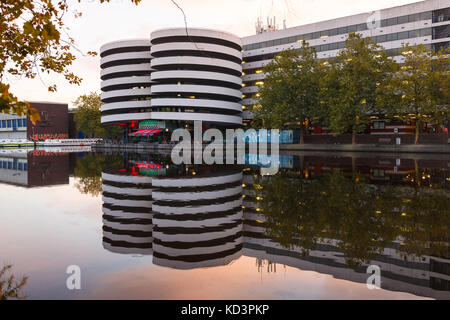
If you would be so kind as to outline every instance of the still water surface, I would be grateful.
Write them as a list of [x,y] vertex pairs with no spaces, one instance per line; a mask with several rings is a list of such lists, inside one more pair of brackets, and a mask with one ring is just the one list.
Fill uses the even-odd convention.
[[[360,154],[304,153],[281,157],[281,169],[277,175],[260,177],[260,168],[254,165],[176,166],[165,155],[72,153],[57,151],[31,151],[17,150],[0,153],[0,264],[12,264],[15,277],[30,277],[22,292],[30,299],[430,299],[450,299],[450,252],[449,248],[450,208],[450,158],[442,155],[405,156]],[[81,290],[69,291],[66,286],[66,268],[77,264],[81,269]],[[366,267],[372,264],[381,267],[381,290],[368,290]]]

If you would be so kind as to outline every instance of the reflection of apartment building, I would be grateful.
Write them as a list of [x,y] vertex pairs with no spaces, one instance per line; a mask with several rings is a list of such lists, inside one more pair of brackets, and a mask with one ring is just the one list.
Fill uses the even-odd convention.
[[16,151],[8,150],[8,152],[4,152],[0,153],[0,183],[13,184],[13,185],[28,186],[28,158],[26,150]]
[[155,229],[154,228],[153,260],[154,264],[179,269],[186,269],[226,265],[242,255],[242,178],[242,172],[238,170],[225,170],[223,172],[202,174],[192,171],[193,175],[178,178],[166,177],[159,177],[153,180],[153,206]]
[[14,150],[2,150],[0,153],[0,183],[12,184],[27,187],[36,187],[68,184],[71,171],[70,166],[69,153],[49,153],[42,151]]
[[[104,195],[104,247],[112,252],[152,254],[155,265],[179,269],[201,268],[226,265],[243,255],[256,258],[259,262],[268,260],[271,271],[276,272],[276,264],[332,275],[337,278],[355,282],[365,283],[367,279],[365,265],[355,271],[346,264],[344,253],[338,248],[339,240],[321,241],[307,256],[303,255],[301,247],[286,248],[267,236],[265,215],[260,214],[255,196],[251,191],[256,171],[246,168],[242,172],[236,168],[218,167],[211,169],[194,166],[167,167],[162,163],[129,161],[133,166],[114,172],[104,171],[103,177]],[[409,254],[406,259],[402,256],[400,240],[389,245],[370,263],[379,265],[382,270],[382,288],[436,298],[450,298],[450,260],[429,256],[416,257]],[[301,162],[295,158],[288,167],[298,169]]]
[[153,239],[152,232],[153,228],[152,215],[152,178],[144,176],[134,175],[130,171],[112,172],[107,171],[102,173],[103,199],[103,245],[108,251],[125,254],[151,254]]
[[[368,263],[355,270],[347,266],[344,253],[338,248],[339,240],[331,239],[325,239],[318,242],[314,248],[304,255],[302,247],[294,246],[287,248],[267,236],[265,215],[258,213],[259,207],[252,189],[254,178],[251,174],[244,174],[243,183],[247,186],[243,189],[244,201],[244,242],[243,255],[267,261],[272,265],[278,264],[309,271],[313,271],[324,274],[329,274],[336,278],[362,283],[366,283],[368,277],[366,270]],[[422,296],[444,299],[450,299],[450,260],[426,255],[419,257],[412,255],[403,255],[401,247],[401,238],[382,250],[384,251],[369,263],[381,267],[382,279],[381,285],[383,289],[406,292]]]
[[242,173],[238,170],[229,170],[222,174],[193,175],[189,172],[185,177],[165,177],[164,168],[151,162],[130,161],[127,168],[116,171],[106,170],[102,173],[103,187],[103,247],[109,251],[126,254],[153,254],[153,264],[180,269],[186,269],[210,266],[225,265],[241,256],[242,242],[242,212],[241,185]]
[[57,139],[69,138],[69,132],[68,128],[69,124],[68,111],[68,105],[66,104],[39,102],[30,102],[31,107],[36,109],[40,116],[40,120],[35,125],[30,121],[28,117],[11,114],[4,114],[0,113],[0,139],[25,139],[34,140]]

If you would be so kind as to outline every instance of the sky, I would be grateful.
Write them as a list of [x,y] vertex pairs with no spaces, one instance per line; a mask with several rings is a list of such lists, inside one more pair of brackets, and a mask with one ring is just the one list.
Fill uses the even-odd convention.
[[[227,31],[242,37],[255,34],[255,23],[258,17],[275,16],[280,23],[285,19],[288,27],[292,27],[315,22],[402,5],[419,1],[413,0],[252,0],[175,0],[186,13],[188,26],[217,29]],[[99,0],[68,0],[72,9],[83,13],[83,17],[76,19],[67,14],[66,24],[70,29],[68,34],[75,39],[77,48],[83,52],[92,51],[98,52],[100,47],[107,42],[130,38],[150,38],[150,33],[155,30],[168,27],[185,27],[182,12],[169,0],[143,0],[137,7],[128,0],[112,0],[108,3],[101,4]],[[21,99],[29,101],[44,101],[68,103],[70,108],[73,102],[78,96],[92,92],[100,92],[100,58],[84,56],[73,50],[79,57],[70,69],[84,80],[80,86],[68,84],[61,75],[45,74],[33,80],[8,76],[8,81],[11,85],[11,91]],[[48,93],[47,86],[57,83],[58,89],[56,93]]]

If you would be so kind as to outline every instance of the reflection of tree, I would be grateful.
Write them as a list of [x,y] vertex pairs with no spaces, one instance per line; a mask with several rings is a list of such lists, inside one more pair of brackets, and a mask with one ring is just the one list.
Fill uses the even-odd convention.
[[13,275],[7,276],[7,272],[11,271],[13,265],[6,265],[0,269],[0,300],[6,300],[11,298],[16,299],[25,299],[26,297],[20,294],[21,291],[26,284],[28,279],[27,277],[23,277],[19,282]]
[[74,175],[78,180],[76,186],[78,190],[84,194],[89,194],[93,196],[98,196],[102,191],[102,182],[101,175],[103,170],[110,168],[121,167],[123,163],[123,158],[120,156],[115,156],[95,154],[88,154],[83,157],[77,159]]
[[311,181],[284,172],[275,176],[259,178],[254,185],[260,208],[266,219],[268,235],[285,247],[300,246],[305,254],[314,249],[319,241],[326,242],[336,239],[338,248],[343,251],[347,264],[356,268],[363,262],[367,263],[381,253],[393,240],[401,240],[402,244],[400,250],[406,254],[443,256],[445,251],[444,245],[448,242],[450,212],[448,206],[448,192],[440,189],[381,186],[370,185],[361,177],[357,176],[353,179],[346,178],[342,173],[336,171]]
[[450,226],[450,216],[449,193],[446,189],[441,189],[437,186],[431,187],[401,187],[389,188],[388,192],[393,195],[391,202],[396,202],[390,206],[392,211],[389,215],[389,223],[395,226],[397,231],[397,236],[402,240],[401,245],[401,250],[404,255],[413,254],[417,256],[428,255],[436,256],[448,259],[450,258],[448,246]]
[[364,182],[363,178],[357,176],[356,179],[349,179],[339,172],[334,172],[328,175],[325,175],[313,182],[316,190],[320,192],[314,199],[317,203],[319,213],[326,224],[326,230],[328,230],[328,238],[340,240],[337,246],[344,252],[347,263],[353,267],[357,267],[363,262],[367,263],[383,251],[387,244],[395,239],[392,226],[384,224],[384,217],[376,214],[381,208],[379,200],[384,197],[381,191]]
[[270,237],[278,241],[284,247],[301,246],[305,255],[308,254],[309,250],[314,248],[322,229],[322,223],[316,214],[313,208],[314,204],[311,200],[312,196],[312,190],[306,180],[290,177],[289,174],[284,173],[271,177],[262,177],[255,181],[254,186],[259,197],[259,206],[265,216],[267,224],[266,231]]

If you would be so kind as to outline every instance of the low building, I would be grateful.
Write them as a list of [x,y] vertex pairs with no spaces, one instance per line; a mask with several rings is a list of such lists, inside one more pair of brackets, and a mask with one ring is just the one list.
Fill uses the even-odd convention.
[[0,139],[27,139],[27,118],[24,116],[20,116],[13,114],[8,114],[0,113]]
[[85,137],[84,133],[78,130],[76,126],[75,118],[75,114],[76,108],[69,108],[68,115],[68,123],[69,139],[84,139]]
[[6,184],[19,186],[29,188],[48,186],[63,185],[69,184],[69,178],[73,173],[72,166],[70,161],[71,155],[66,152],[47,152],[43,150],[36,150],[30,151],[17,149],[15,150],[4,150],[0,155],[0,184]]
[[40,116],[40,121],[38,121],[34,124],[30,121],[29,117],[12,114],[4,114],[0,113],[0,139],[27,139],[35,141],[50,139],[65,139],[69,138],[69,125],[68,104],[45,102],[30,102],[31,107],[36,109]]

